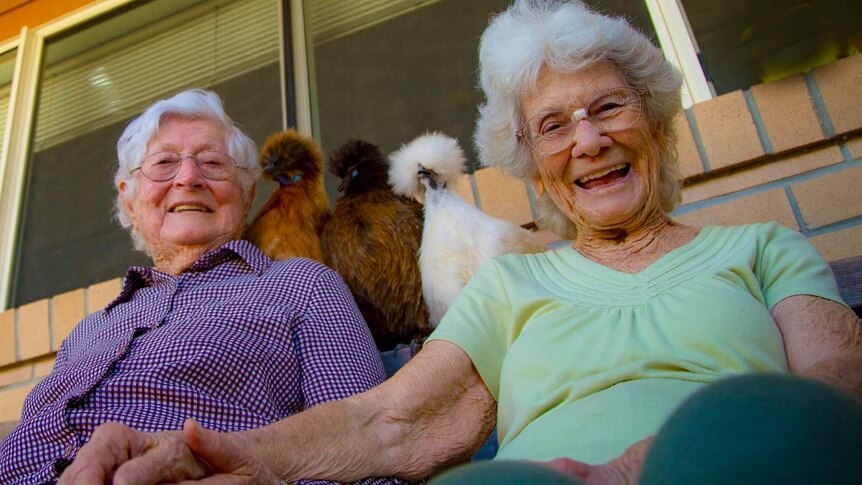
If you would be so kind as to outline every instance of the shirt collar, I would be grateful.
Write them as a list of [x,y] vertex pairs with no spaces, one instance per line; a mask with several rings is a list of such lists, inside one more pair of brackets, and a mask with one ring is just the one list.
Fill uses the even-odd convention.
[[258,275],[262,274],[273,262],[256,247],[248,241],[239,239],[229,241],[221,246],[204,254],[189,268],[188,272],[205,272],[227,261],[239,258],[243,261]]
[[[228,261],[238,259],[242,261],[259,276],[274,262],[255,246],[246,240],[231,240],[219,247],[203,254],[186,272],[205,272]],[[152,267],[133,266],[128,269],[124,280],[123,288],[118,297],[108,304],[102,311],[108,311],[115,306],[130,299],[133,294],[140,288],[171,282],[175,279],[172,275],[159,271]]]

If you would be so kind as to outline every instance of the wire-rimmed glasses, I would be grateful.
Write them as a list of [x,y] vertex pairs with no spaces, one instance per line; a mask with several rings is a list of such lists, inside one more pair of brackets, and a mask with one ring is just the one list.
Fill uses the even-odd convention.
[[171,180],[178,174],[183,160],[187,158],[192,158],[205,179],[216,181],[222,181],[231,177],[239,169],[244,171],[244,167],[239,167],[234,159],[225,153],[214,151],[203,151],[194,155],[165,151],[151,154],[144,159],[140,166],[130,171],[130,175],[139,169],[144,176],[155,182],[162,182]]
[[536,114],[529,118],[516,133],[517,137],[523,140],[532,150],[542,155],[549,155],[557,153],[571,146],[575,129],[580,120],[587,119],[599,132],[606,133],[622,131],[635,125],[642,114],[644,91],[629,87],[618,87],[597,94],[583,108],[546,110]]

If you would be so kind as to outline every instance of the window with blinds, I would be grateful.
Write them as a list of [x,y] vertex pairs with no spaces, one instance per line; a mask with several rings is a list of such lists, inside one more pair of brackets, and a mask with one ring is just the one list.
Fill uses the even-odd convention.
[[[271,133],[280,130],[285,106],[280,73],[279,0],[153,0],[136,2],[46,41],[38,91],[33,143],[27,163],[21,214],[18,224],[9,301],[15,306],[124,275],[129,266],[151,264],[145,255],[133,250],[129,236],[112,218],[116,192],[112,182],[116,164],[115,143],[129,121],[155,101],[189,88],[209,88],[221,96],[227,111],[259,145]],[[260,207],[270,190],[259,186],[255,206]]]
[[[148,17],[168,15],[138,29],[94,46],[87,45],[108,36],[108,32],[78,39],[70,36],[56,43],[78,44],[86,49],[66,59],[51,63],[52,44],[45,49],[47,62],[40,91],[34,149],[38,151],[124,119],[142,110],[154,100],[191,86],[206,87],[277,61],[279,49],[278,4],[272,0],[246,0],[231,2],[195,2],[170,0],[152,2],[146,5]],[[77,50],[75,44],[59,47],[61,59],[64,51]],[[193,6],[178,13],[173,10],[185,3]]]

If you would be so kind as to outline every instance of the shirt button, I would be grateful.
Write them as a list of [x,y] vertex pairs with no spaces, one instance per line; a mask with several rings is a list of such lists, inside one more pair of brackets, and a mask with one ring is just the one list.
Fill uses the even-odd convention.
[[68,444],[67,444],[64,450],[64,457],[68,458],[72,457],[75,451],[75,447],[74,443],[70,443]]

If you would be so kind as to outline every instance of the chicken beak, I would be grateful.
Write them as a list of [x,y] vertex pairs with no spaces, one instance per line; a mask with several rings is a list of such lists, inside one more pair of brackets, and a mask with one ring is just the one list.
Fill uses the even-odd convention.
[[271,175],[275,172],[276,168],[276,164],[278,160],[278,158],[273,156],[274,157],[270,157],[265,161],[267,162],[264,168],[264,172]]
[[441,184],[438,184],[437,179],[438,175],[436,171],[427,169],[422,165],[420,163],[418,166],[417,174],[422,181],[430,188],[434,190],[438,189],[438,185],[445,189],[445,183]]

